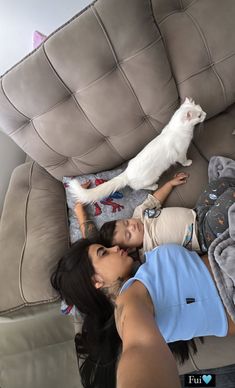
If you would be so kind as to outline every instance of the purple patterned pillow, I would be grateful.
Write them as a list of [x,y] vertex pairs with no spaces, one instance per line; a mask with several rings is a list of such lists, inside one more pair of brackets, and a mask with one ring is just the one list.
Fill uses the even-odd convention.
[[[88,205],[86,207],[88,218],[93,220],[99,230],[104,222],[124,218],[131,218],[136,207],[144,201],[149,193],[147,190],[141,190],[135,191],[128,186],[114,193],[107,198]],[[127,164],[126,163],[112,170],[96,173],[98,174],[90,174],[74,177],[63,177],[63,183],[66,191],[67,203],[69,210],[70,232],[70,237],[72,244],[81,237],[79,226],[74,210],[74,204],[69,189],[69,183],[71,179],[78,179],[81,184],[89,180],[91,181],[91,188],[96,186],[118,175],[126,168]]]

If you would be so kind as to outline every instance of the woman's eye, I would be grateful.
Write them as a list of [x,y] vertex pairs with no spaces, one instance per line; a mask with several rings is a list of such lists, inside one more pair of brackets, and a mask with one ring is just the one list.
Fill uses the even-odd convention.
[[106,252],[105,248],[100,248],[99,251],[99,257],[103,257],[106,253]]
[[126,234],[126,239],[129,240],[130,240],[131,236],[131,235],[128,231]]

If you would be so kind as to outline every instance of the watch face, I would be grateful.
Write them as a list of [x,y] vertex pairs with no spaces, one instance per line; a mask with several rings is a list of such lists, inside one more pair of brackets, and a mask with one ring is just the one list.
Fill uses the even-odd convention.
[[156,209],[156,206],[155,208],[147,209],[144,210],[144,216],[148,217],[149,218],[156,218],[160,215],[161,211],[160,209]]

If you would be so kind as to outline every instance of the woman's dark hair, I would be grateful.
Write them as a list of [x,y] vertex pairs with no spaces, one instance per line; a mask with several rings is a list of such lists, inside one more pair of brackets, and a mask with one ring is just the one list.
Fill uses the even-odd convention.
[[[192,350],[193,354],[196,354],[197,352],[197,347],[195,342],[194,339],[190,339],[192,340],[182,341],[184,340],[177,341],[170,343],[168,343],[168,345],[171,351],[174,355],[175,357],[181,365],[187,360],[189,359],[190,349]],[[204,341],[203,337],[199,337],[199,338],[202,344]]]
[[[114,307],[106,295],[100,290],[95,288],[92,281],[92,277],[95,273],[94,269],[88,254],[90,244],[102,242],[97,239],[82,239],[75,243],[60,260],[55,271],[51,277],[52,286],[58,291],[61,297],[69,305],[75,305],[84,318],[81,333],[76,334],[75,338],[75,342],[82,384],[86,388],[115,388],[116,384],[116,368],[118,356],[121,350],[121,340],[116,329],[114,314]],[[189,349],[191,348],[195,354],[197,350],[194,340],[188,341],[179,341],[168,344],[171,350],[181,364],[189,358]]]
[[107,247],[110,247],[114,245],[113,242],[113,238],[116,225],[116,220],[113,221],[105,222],[102,226],[100,230],[100,236],[104,245]]
[[119,352],[120,352],[121,340],[117,332],[114,317],[114,306],[105,295],[103,292],[95,288],[92,281],[92,277],[95,272],[88,254],[88,249],[91,244],[99,242],[86,239],[82,239],[72,245],[66,254],[59,261],[56,271],[52,274],[51,279],[52,286],[58,291],[61,297],[69,305],[75,305],[84,318],[81,333],[76,334],[75,341],[76,349],[78,356],[79,368],[83,386],[87,388],[114,388],[116,385],[116,365]]

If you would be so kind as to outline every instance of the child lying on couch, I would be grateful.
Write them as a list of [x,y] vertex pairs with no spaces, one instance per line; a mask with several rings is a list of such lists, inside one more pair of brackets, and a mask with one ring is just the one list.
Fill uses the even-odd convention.
[[[228,209],[235,201],[235,179],[223,177],[209,183],[199,198],[194,209],[190,209],[181,207],[171,207],[161,208],[164,202],[174,187],[183,184],[187,182],[188,175],[182,172],[177,174],[170,180],[146,199],[143,203],[136,208],[132,219],[121,219],[104,223],[100,231],[102,239],[107,246],[119,245],[123,249],[134,248],[143,248],[140,253],[149,251],[155,247],[167,243],[174,243],[179,244],[189,249],[204,253],[208,251],[211,242],[228,228]],[[90,235],[91,231],[94,226],[90,220],[87,220],[85,211],[82,204],[77,203],[75,207],[75,211],[80,224],[83,237]],[[88,187],[89,181],[83,186]]]

